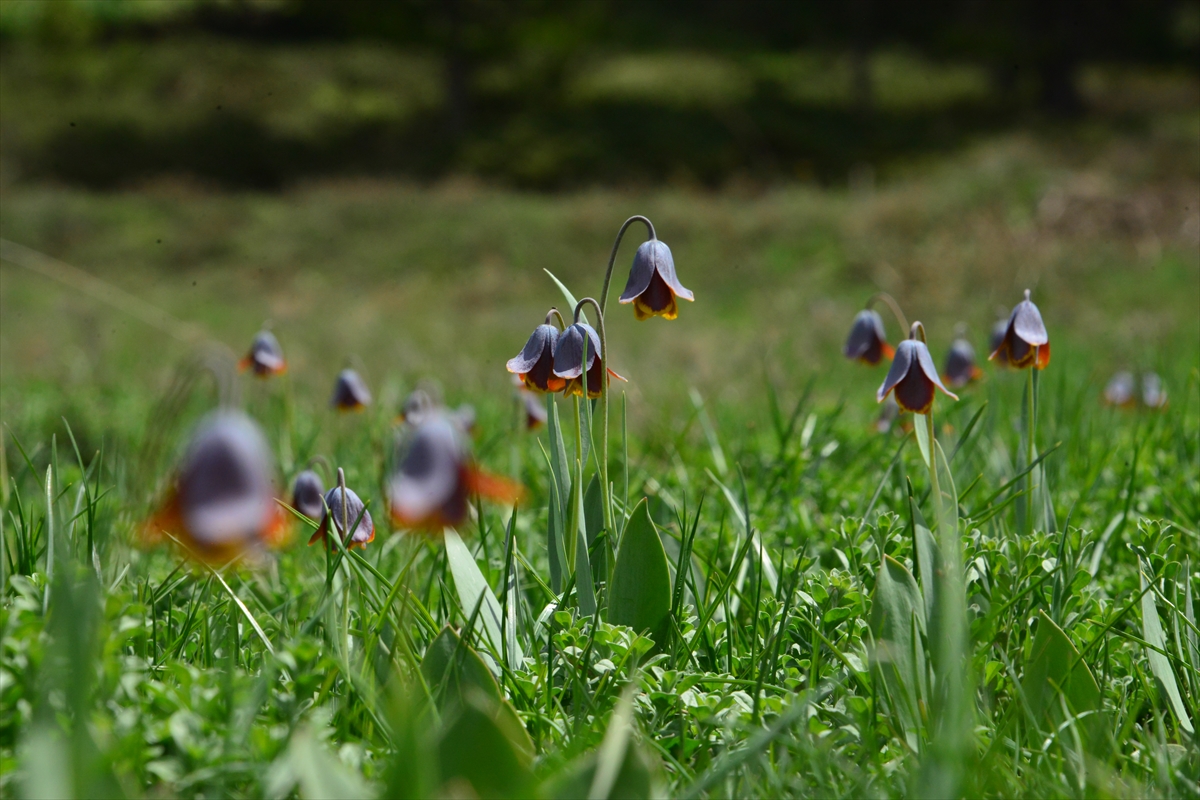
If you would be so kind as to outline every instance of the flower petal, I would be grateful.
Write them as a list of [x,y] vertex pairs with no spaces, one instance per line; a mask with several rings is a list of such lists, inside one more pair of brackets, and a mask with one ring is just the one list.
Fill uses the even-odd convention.
[[918,343],[913,340],[903,340],[896,349],[895,355],[888,373],[877,392],[877,401],[882,402],[901,380],[905,378],[916,359],[915,346]]
[[466,456],[464,446],[452,422],[440,414],[423,422],[408,439],[401,444],[397,469],[389,481],[388,500],[393,518],[401,524],[408,526],[422,525],[433,518],[440,508],[449,503],[462,491],[461,476]]
[[[345,495],[346,499],[343,504],[341,487],[334,486],[325,494],[325,502],[330,512],[322,527],[326,528],[331,517],[333,529],[342,535],[342,540],[348,544],[365,544],[374,538],[374,525],[369,512],[360,498],[353,490],[347,488]],[[353,525],[362,515],[361,519],[347,537],[343,525]]]
[[1040,370],[1046,368],[1050,362],[1051,352],[1051,347],[1048,341],[1044,344],[1039,346],[1038,349],[1036,368]]
[[530,336],[521,352],[507,362],[506,366],[508,371],[515,374],[529,373],[539,361],[544,358],[549,350],[549,358],[553,359],[555,347],[558,339],[558,331],[554,326],[547,324],[538,325]]
[[352,369],[345,369],[338,375],[331,400],[331,406],[343,410],[355,410],[363,408],[371,402],[371,394],[362,378]]
[[975,364],[975,350],[969,341],[960,338],[953,342],[945,360],[943,374],[945,382],[956,388],[966,385],[977,377],[978,370]]
[[935,395],[935,386],[922,369],[911,368],[909,372],[896,386],[893,394],[899,407],[904,410],[919,414],[926,414],[932,406]]
[[1031,300],[1027,299],[1019,303],[1013,310],[1010,320],[1010,326],[1019,337],[1030,345],[1040,346],[1049,343],[1048,335],[1038,308]]
[[865,309],[857,314],[843,349],[844,356],[849,359],[861,360],[870,365],[878,364],[881,359],[891,353],[885,353],[883,349],[892,350],[886,343],[882,320],[876,311]]
[[585,367],[583,360],[585,341],[587,342],[587,357],[586,368],[590,368],[600,352],[601,346],[599,337],[595,330],[585,323],[578,322],[568,327],[560,336],[554,358],[554,374],[561,378],[571,379],[577,378],[582,374]]
[[694,300],[694,294],[682,285],[677,277],[673,257],[669,248],[666,244],[658,240],[654,240],[656,247],[654,247],[655,267],[658,274],[677,297],[690,301]]
[[325,509],[323,498],[325,491],[320,477],[313,470],[305,470],[298,474],[293,484],[292,499],[292,507],[309,518],[319,523],[323,518]]
[[[636,297],[644,293],[656,273],[657,245],[662,244],[652,238],[641,244],[635,254],[626,285],[619,299],[620,303],[625,304],[632,303]],[[668,248],[666,257],[670,257]]]
[[943,384],[938,373],[934,362],[926,344],[916,340],[912,340],[916,346],[915,351],[917,356],[917,360],[921,370],[929,380],[935,386],[948,396],[956,400],[958,399],[957,395],[949,391]]

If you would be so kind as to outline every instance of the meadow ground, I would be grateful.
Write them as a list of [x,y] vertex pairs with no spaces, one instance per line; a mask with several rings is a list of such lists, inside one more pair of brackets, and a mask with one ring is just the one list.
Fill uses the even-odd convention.
[[[581,796],[919,795],[1196,796],[1200,767],[1195,735],[1200,689],[1194,598],[1200,541],[1200,118],[1190,111],[1134,130],[1006,135],[851,189],[593,190],[557,195],[522,194],[455,180],[431,187],[365,181],[312,183],[274,194],[220,192],[180,179],[104,194],[35,183],[4,185],[0,236],[78,267],[151,305],[155,326],[111,306],[112,292],[76,277],[57,283],[37,258],[7,247],[0,277],[0,415],[4,419],[0,783],[6,794],[306,796],[447,794]],[[518,431],[506,361],[560,296],[546,269],[579,294],[596,293],[615,228],[632,213],[649,215],[696,298],[674,322],[640,322],[614,302],[607,318],[613,366],[631,379],[613,405],[610,459],[617,534],[592,544],[599,617],[581,613],[583,576],[551,575],[555,471],[544,454],[556,437]],[[230,361],[266,319],[290,360],[285,378],[243,382],[241,403],[268,433],[282,486],[314,455],[340,467],[374,512],[380,535],[353,558],[302,546],[308,530],[257,567],[192,568],[173,549],[137,547],[139,528],[161,495],[190,429],[217,399],[194,354]],[[938,510],[918,441],[902,427],[876,433],[874,392],[885,372],[844,361],[839,350],[854,313],[873,291],[888,290],[925,327],[939,363],[960,321],[981,353],[991,324],[1017,302],[1030,287],[1053,339],[1053,361],[1039,379],[1036,491],[1024,492],[1026,372],[995,370],[935,411],[952,514]],[[488,504],[461,530],[467,549],[390,531],[381,488],[399,403],[423,378],[477,409],[476,453],[485,466],[523,481],[530,492],[516,514]],[[1170,396],[1166,409],[1104,407],[1100,392],[1116,369],[1159,373]],[[335,373],[348,363],[365,373],[377,400],[365,413],[341,417],[326,408]],[[653,635],[608,622],[624,602],[667,612]],[[630,584],[619,564],[662,557],[669,569]],[[618,256],[614,293],[620,292],[639,229]],[[493,602],[478,578],[499,598],[496,630],[479,622]],[[930,566],[952,552],[962,570]]]

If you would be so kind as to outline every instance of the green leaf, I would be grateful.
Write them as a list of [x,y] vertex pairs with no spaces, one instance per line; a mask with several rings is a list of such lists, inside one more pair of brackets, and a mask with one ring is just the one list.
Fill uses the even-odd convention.
[[468,689],[480,691],[497,701],[502,697],[500,689],[491,671],[475,650],[461,640],[460,635],[447,625],[430,644],[420,664],[420,669],[439,708],[443,708],[462,697]]
[[939,442],[935,440],[933,444],[935,455],[937,472],[941,496],[941,504],[938,508],[940,516],[938,521],[939,533],[943,530],[953,535],[957,535],[959,528],[958,506],[957,493],[952,473],[945,455]]
[[477,691],[468,691],[456,712],[450,714],[440,735],[437,748],[442,794],[449,794],[447,784],[456,781],[467,781],[478,797],[527,797],[529,793],[532,776],[529,768],[532,760],[532,747],[526,748],[528,737],[512,727],[512,719],[502,711],[504,705]]
[[560,506],[565,515],[568,505],[568,496],[566,492],[571,480],[570,466],[567,458],[562,429],[561,417],[553,394],[547,394],[548,423],[547,427],[550,445],[550,453],[553,476],[560,490]]
[[588,794],[589,800],[602,800],[610,796],[615,781],[623,766],[633,727],[633,694],[635,686],[632,681],[626,688],[617,704],[601,745],[597,753],[597,767]]
[[631,746],[632,730],[632,693],[627,689],[618,703],[600,748],[579,758],[557,777],[548,782],[543,796],[560,800],[579,798],[626,798],[630,800],[643,800],[664,795],[656,763],[650,761],[643,748]]
[[647,499],[643,498],[636,506],[622,535],[609,594],[609,604],[607,618],[610,623],[626,625],[638,632],[649,631],[651,637],[660,648],[666,646],[668,632],[671,597],[671,583],[667,559],[656,528],[649,514]]
[[597,604],[588,550],[587,535],[585,528],[583,509],[581,508],[578,514],[579,526],[575,551],[575,578],[579,608],[582,614],[588,616],[594,615],[597,609]]
[[[1180,694],[1173,668],[1165,655],[1147,647],[1147,655],[1151,669],[1167,696],[1172,710],[1182,728],[1189,733],[1195,732]],[[1157,611],[1154,592],[1147,589],[1144,566],[1139,558],[1139,576],[1140,588],[1143,592],[1141,602],[1143,630],[1143,636],[1146,642],[1167,653],[1167,642]]]
[[[631,800],[647,800],[665,795],[656,784],[655,773],[647,763],[647,759],[642,750],[636,747],[628,747],[625,752],[619,771],[613,780],[607,797]],[[589,797],[589,792],[595,780],[597,761],[596,753],[589,753],[568,766],[562,773],[549,781],[543,795],[556,800],[575,800]]]
[[[484,634],[495,652],[500,654],[503,641],[501,637],[502,611],[499,602],[485,579],[469,549],[454,529],[447,528],[444,535],[447,559],[464,613],[471,614],[478,604],[480,608],[478,616]],[[519,643],[510,642],[519,663],[523,656]]]
[[924,621],[926,625],[933,619],[935,596],[936,598],[937,544],[917,507],[915,499],[912,495],[910,484],[909,505],[913,528],[913,552],[924,600]]
[[927,419],[926,415],[918,414],[914,414],[914,431],[924,465],[930,464],[930,443],[928,433]]
[[911,743],[915,745],[920,724],[919,706],[924,695],[925,656],[919,633],[925,629],[923,604],[915,578],[904,566],[890,556],[885,555],[877,574],[869,622],[875,642],[873,666],[886,684],[894,710],[901,721]]
[[568,570],[568,522],[571,518],[570,510],[571,486],[570,470],[562,434],[561,419],[553,395],[547,396],[550,476],[550,508],[547,546],[550,559],[551,587],[557,593],[562,592]]
[[21,788],[26,797],[64,798],[75,796],[72,764],[68,745],[63,734],[50,723],[40,722],[32,727],[24,738],[20,752],[20,761],[24,777]]
[[[432,713],[429,705],[412,693],[409,686],[396,686],[390,691],[389,720],[391,753],[386,762],[382,776],[384,785],[380,796],[395,800],[416,800],[430,796],[433,792],[436,767],[430,734]],[[285,796],[285,791],[275,796]]]
[[612,532],[608,532],[607,541],[592,551],[597,539],[604,530],[603,497],[598,476],[593,475],[587,486],[584,498],[584,518],[587,534],[587,541],[590,554],[590,562],[593,576],[597,576],[603,580],[607,580],[608,572],[608,552]]
[[[554,282],[561,292],[568,305],[567,310],[562,314],[570,325],[574,310],[578,303],[572,292],[552,273],[547,269],[543,269],[546,273]],[[581,310],[580,317],[580,321],[587,323],[587,318]]]
[[1200,652],[1197,648],[1196,617],[1194,607],[1192,587],[1189,578],[1191,574],[1191,561],[1187,558],[1182,574],[1185,587],[1185,618],[1189,624],[1186,630],[1185,638],[1187,642],[1189,659],[1193,668],[1200,669]]
[[304,728],[294,734],[289,745],[289,756],[290,768],[299,784],[301,797],[313,800],[352,800],[369,796],[370,792],[360,776],[348,768],[319,743],[310,729]]
[[533,758],[534,746],[516,711],[504,696],[492,673],[479,654],[461,639],[455,631],[447,625],[429,646],[419,668],[439,708],[445,711],[452,711],[465,703],[472,694],[480,695],[497,704],[494,715],[503,721],[507,734],[521,752]]
[[[1088,711],[1098,711],[1101,707],[1101,694],[1094,676],[1072,642],[1044,611],[1039,611],[1037,631],[1022,681],[1022,690],[1031,713],[1040,723],[1045,723],[1051,731],[1063,718],[1061,698],[1065,699],[1068,710],[1076,716]],[[1080,730],[1093,748],[1103,742],[1099,716],[1091,716],[1080,722]]]
[[544,454],[551,467],[548,483],[548,499],[547,544],[551,588],[557,594],[563,590],[566,567],[566,556],[564,543],[565,515],[560,501],[561,493],[549,454]]

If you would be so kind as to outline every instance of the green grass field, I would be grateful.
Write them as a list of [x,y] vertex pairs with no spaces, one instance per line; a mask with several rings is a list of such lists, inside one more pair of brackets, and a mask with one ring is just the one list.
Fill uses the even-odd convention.
[[[1128,131],[1082,129],[1006,135],[851,188],[596,190],[540,196],[452,181],[429,187],[373,181],[315,182],[274,194],[220,192],[178,178],[109,193],[16,182],[4,185],[0,236],[86,271],[102,284],[9,247],[0,271],[0,415],[4,422],[0,684],[0,786],[6,796],[935,796],[1198,796],[1200,667],[1195,610],[1200,532],[1200,117],[1189,111]],[[551,305],[565,306],[546,269],[580,295],[597,293],[615,229],[632,213],[649,215],[696,298],[674,322],[640,322],[613,301],[607,319],[612,366],[631,380],[613,387],[609,468],[616,530],[597,535],[598,500],[585,501],[598,614],[588,615],[582,572],[553,573],[549,549],[563,532],[553,491],[566,477],[547,462],[557,437],[520,431],[505,365]],[[241,403],[268,434],[281,488],[318,455],[368,501],[380,532],[351,557],[304,546],[308,529],[263,562],[213,569],[137,543],[194,425],[218,400],[196,353],[229,366],[268,319],[290,359],[286,377],[242,382]],[[1029,287],[1053,339],[1053,359],[1038,381],[1035,489],[1026,490],[1026,372],[995,370],[934,410],[944,465],[936,495],[916,435],[872,428],[883,373],[840,357],[852,316],[872,292],[885,290],[926,327],[938,363],[961,322],[977,348]],[[482,464],[528,487],[517,512],[485,503],[459,531],[466,547],[389,529],[382,488],[396,415],[406,394],[423,379],[478,411],[475,451]],[[1161,374],[1171,401],[1163,410],[1105,407],[1101,390],[1117,369]],[[347,363],[363,371],[377,399],[362,415],[339,416],[326,407],[334,376]],[[614,299],[642,233],[634,227],[616,262]],[[575,454],[574,403],[560,398],[565,454]],[[611,622],[654,618],[653,632]],[[500,624],[484,623],[495,597]]]

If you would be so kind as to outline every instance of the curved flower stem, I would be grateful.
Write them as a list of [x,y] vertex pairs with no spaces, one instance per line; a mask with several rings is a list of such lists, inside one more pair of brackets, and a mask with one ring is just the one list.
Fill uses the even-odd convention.
[[902,331],[910,327],[907,319],[900,308],[898,303],[891,295],[884,292],[880,292],[872,296],[868,300],[865,306],[868,310],[877,302],[882,302],[887,305],[900,325]]
[[609,258],[599,304],[596,308],[602,315],[606,306],[612,272],[620,243],[627,228],[635,222],[642,222],[647,227],[650,240],[656,240],[656,233],[652,222],[643,215],[633,215],[623,223],[616,236]]
[[[600,414],[602,422],[600,455],[598,459],[600,472],[604,524],[610,538],[615,537],[617,533],[613,524],[611,496],[608,473],[608,412],[610,380],[607,371],[609,360],[603,310],[594,298],[586,297],[578,302],[574,311],[574,319],[578,320],[583,304],[591,304],[597,312],[597,327],[601,342],[601,347],[597,357],[601,360]],[[587,343],[585,340],[584,351],[584,368],[583,373],[586,398],[586,353]],[[630,219],[645,219],[639,217]]]
[[567,326],[563,316],[556,307],[552,307],[547,313],[545,319],[545,324],[551,324],[552,320],[556,321],[560,332],[564,331]]
[[911,339],[918,340],[923,343],[927,343],[925,330],[922,323],[919,321],[915,321],[910,328],[909,337]]

